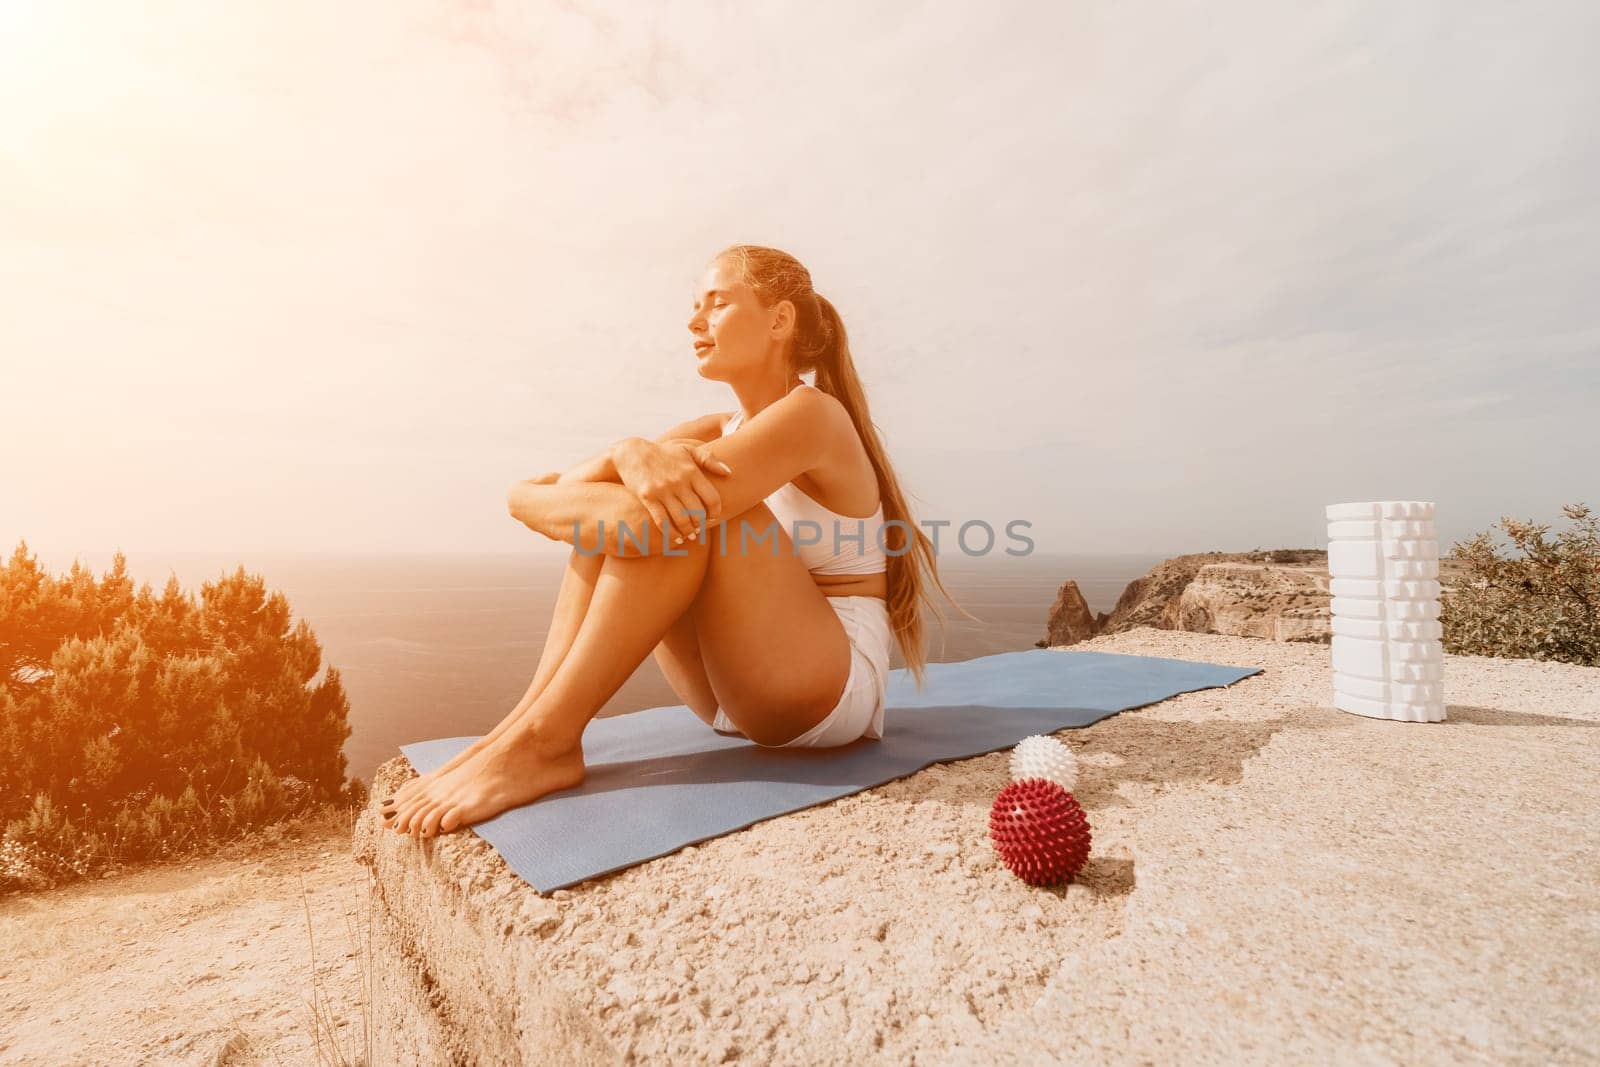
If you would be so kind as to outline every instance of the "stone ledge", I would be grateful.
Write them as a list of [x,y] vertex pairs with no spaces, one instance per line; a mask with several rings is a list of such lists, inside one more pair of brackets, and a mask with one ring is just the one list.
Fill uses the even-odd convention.
[[[1593,888],[1577,868],[1502,863],[1503,855],[1581,855],[1600,846],[1582,784],[1600,774],[1600,729],[1600,700],[1600,669],[1448,656],[1450,714],[1460,726],[1377,722],[1331,710],[1328,648],[1140,628],[1073,647],[1266,668],[1229,688],[1191,693],[1058,735],[1080,756],[1080,797],[1094,828],[1094,853],[1080,880],[1067,888],[1030,889],[998,864],[985,834],[989,803],[1008,779],[1006,752],[966,759],[754,826],[544,898],[514,875],[485,843],[468,832],[421,844],[383,831],[372,808],[359,821],[356,852],[376,873],[378,1062],[575,1063],[662,1062],[865,1063],[1304,1058],[1428,1060],[1483,1056],[1548,1060],[1576,1057],[1600,956],[1571,935]],[[412,774],[399,759],[381,769],[374,798]],[[1497,850],[1482,848],[1481,818],[1492,809]],[[1519,983],[1515,975],[1549,972],[1562,981]]]
[[383,765],[375,777],[371,803],[356,822],[355,857],[374,871],[374,1016],[377,1021],[376,1061],[380,1063],[620,1063],[622,1058],[593,1017],[545,968],[541,942],[560,930],[568,905],[544,898],[509,870],[496,852],[476,835],[459,833],[422,843],[383,830],[376,801],[416,774],[402,756]]

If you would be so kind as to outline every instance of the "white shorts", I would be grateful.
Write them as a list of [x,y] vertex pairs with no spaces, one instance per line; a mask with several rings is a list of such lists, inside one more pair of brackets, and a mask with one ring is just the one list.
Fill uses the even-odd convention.
[[[885,694],[893,636],[886,603],[882,598],[869,596],[841,596],[826,598],[840,619],[851,648],[851,664],[843,695],[833,710],[810,730],[784,745],[762,747],[838,747],[862,738],[881,739],[883,735]],[[738,728],[719,706],[713,726],[718,732],[742,736]]]

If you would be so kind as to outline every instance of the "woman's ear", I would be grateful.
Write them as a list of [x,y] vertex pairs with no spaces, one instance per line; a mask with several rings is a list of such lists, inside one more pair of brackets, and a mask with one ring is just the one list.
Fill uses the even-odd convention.
[[797,322],[797,310],[793,302],[786,299],[779,302],[775,309],[777,313],[773,324],[772,331],[775,339],[781,340],[793,331]]

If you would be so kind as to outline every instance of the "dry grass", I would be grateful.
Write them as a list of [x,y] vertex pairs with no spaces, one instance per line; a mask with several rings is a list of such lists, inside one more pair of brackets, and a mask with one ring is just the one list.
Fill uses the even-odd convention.
[[337,1019],[325,989],[324,978],[318,968],[316,943],[308,895],[302,882],[302,901],[305,917],[311,988],[306,1004],[309,1014],[309,1029],[318,1067],[369,1067],[373,1062],[373,948],[374,924],[370,888],[355,894],[354,908],[345,912],[345,937],[348,950],[356,956],[360,977],[359,1011],[360,1015],[359,1038],[347,1020]]
[[[348,856],[352,810],[327,809],[180,862],[150,863],[56,889],[0,896],[0,1046],[0,1060],[27,1062],[182,1062],[230,1064],[366,1063],[371,1024],[366,1004],[366,875]],[[308,977],[308,917],[315,927]]]

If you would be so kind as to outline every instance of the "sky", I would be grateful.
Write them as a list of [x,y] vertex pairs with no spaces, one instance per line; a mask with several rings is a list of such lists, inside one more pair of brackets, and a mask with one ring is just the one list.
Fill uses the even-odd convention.
[[155,551],[376,553],[559,550],[506,514],[508,485],[737,401],[697,375],[687,325],[695,280],[717,250],[740,241],[782,247],[800,258],[844,317],[875,420],[919,520],[1025,522],[1038,552],[1180,552],[1325,545],[1324,505],[1351,500],[1434,500],[1442,548],[1509,515],[1557,524],[1563,503],[1600,504],[1600,197],[1600,78],[1591,61],[1600,8],[1588,3],[968,3],[622,4],[384,0],[112,3],[0,1],[0,539],[51,554]]

